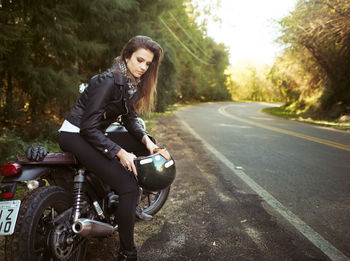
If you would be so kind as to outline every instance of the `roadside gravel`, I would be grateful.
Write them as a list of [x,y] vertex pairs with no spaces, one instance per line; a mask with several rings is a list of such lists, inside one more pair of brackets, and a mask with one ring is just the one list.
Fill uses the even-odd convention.
[[[152,130],[158,142],[169,150],[176,162],[177,176],[172,188],[169,198],[162,210],[150,222],[137,222],[135,228],[135,238],[141,261],[162,260],[166,261],[189,260],[259,260],[294,261],[307,260],[329,260],[321,252],[283,221],[271,213],[257,195],[248,193],[238,186],[232,188],[232,183],[225,180],[228,172],[209,152],[205,151],[201,143],[184,130],[176,116],[172,115],[157,119],[155,126]],[[116,259],[116,250],[119,246],[118,240],[114,237],[107,239],[91,241],[86,261],[110,261]]]

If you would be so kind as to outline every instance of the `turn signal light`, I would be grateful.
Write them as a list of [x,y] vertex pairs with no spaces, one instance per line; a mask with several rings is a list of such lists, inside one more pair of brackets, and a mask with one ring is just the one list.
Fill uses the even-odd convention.
[[5,176],[12,176],[18,174],[21,170],[21,165],[17,163],[9,162],[11,163],[6,163],[1,166],[0,169],[0,175]]

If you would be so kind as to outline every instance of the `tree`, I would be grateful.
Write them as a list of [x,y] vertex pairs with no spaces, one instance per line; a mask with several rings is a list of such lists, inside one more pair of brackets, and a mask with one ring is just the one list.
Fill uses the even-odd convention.
[[[333,0],[319,1],[321,0],[309,0],[311,1],[300,0],[297,5],[295,10],[287,17],[280,21],[282,32],[281,41],[288,46],[287,52],[292,53],[297,57],[302,58],[299,62],[304,70],[305,74],[310,74],[307,91],[303,90],[301,92],[316,96],[319,95],[318,102],[313,104],[310,108],[319,112],[328,112],[332,111],[334,117],[340,116],[341,113],[345,113],[350,111],[350,80],[348,76],[350,71],[350,0],[345,0],[341,1]],[[307,103],[303,94],[299,103]]]
[[[1,1],[0,15],[0,127],[19,131],[21,136],[32,138],[40,136],[47,138],[57,136],[57,128],[78,96],[78,87],[81,82],[86,83],[92,76],[109,68],[114,58],[118,56],[125,42],[135,35],[148,35],[161,44],[164,49],[164,59],[160,69],[156,105],[156,111],[164,111],[168,105],[178,101],[199,100],[217,100],[229,98],[225,82],[226,77],[224,71],[228,64],[228,53],[223,45],[219,45],[205,35],[205,31],[195,22],[187,8],[190,3],[186,0],[131,0],[127,1],[95,0],[28,1],[14,0]],[[206,56],[201,63],[200,55]],[[178,37],[179,41],[175,39],[174,35]]]

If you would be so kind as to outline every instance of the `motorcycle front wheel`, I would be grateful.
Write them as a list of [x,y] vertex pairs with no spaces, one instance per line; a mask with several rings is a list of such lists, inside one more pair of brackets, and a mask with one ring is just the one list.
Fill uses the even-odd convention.
[[158,212],[159,212],[165,203],[168,197],[170,190],[171,185],[170,187],[169,185],[168,187],[162,190],[158,191],[151,191],[143,190],[141,197],[141,201],[140,201],[139,205],[143,210],[143,212],[150,215],[154,215]]
[[21,261],[26,260],[31,261],[58,260],[80,261],[85,259],[86,242],[82,242],[77,248],[73,247],[75,245],[67,243],[69,238],[72,238],[67,225],[68,216],[58,224],[55,221],[59,215],[72,206],[72,195],[62,188],[55,186],[47,186],[41,187],[27,194],[22,201],[21,206],[16,225],[14,234],[6,238],[5,251],[7,261]]

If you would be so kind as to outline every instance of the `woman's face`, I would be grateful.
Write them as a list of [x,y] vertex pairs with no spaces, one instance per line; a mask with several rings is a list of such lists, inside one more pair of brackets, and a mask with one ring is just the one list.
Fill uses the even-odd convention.
[[126,58],[125,60],[126,60],[127,67],[130,72],[134,77],[138,78],[140,77],[146,72],[150,65],[153,59],[154,55],[150,50],[142,48],[140,48],[133,53],[130,58]]

